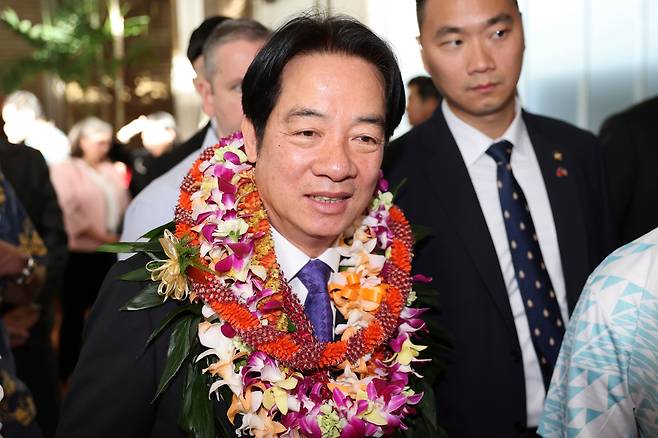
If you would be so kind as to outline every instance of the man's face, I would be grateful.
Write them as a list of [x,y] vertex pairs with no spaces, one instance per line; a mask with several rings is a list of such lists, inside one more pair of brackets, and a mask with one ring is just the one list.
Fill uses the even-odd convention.
[[519,12],[513,0],[426,0],[420,38],[423,60],[435,83],[455,113],[467,122],[509,111],[513,114],[516,86],[521,71],[524,47],[523,30]]
[[374,66],[360,58],[335,54],[312,54],[294,57],[283,70],[280,96],[267,122],[259,151],[253,125],[246,118],[243,124],[247,153],[250,161],[256,161],[256,183],[272,224],[284,236],[311,257],[319,256],[363,212],[369,203],[378,179],[385,138],[384,128],[385,110],[383,78]]
[[431,98],[423,99],[419,93],[417,85],[409,85],[409,92],[406,111],[409,121],[412,126],[417,126],[429,118],[435,110],[438,103],[437,99]]
[[224,43],[215,48],[214,57],[216,69],[213,78],[206,78],[210,81],[211,87],[202,87],[203,107],[205,113],[214,118],[217,124],[219,137],[227,136],[240,129],[241,122],[243,114],[241,101],[242,97],[242,80],[250,64],[265,41],[250,41],[241,39]]

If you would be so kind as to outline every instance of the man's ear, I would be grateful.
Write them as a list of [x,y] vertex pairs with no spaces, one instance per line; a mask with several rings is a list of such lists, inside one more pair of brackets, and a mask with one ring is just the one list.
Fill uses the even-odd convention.
[[425,53],[422,46],[421,41],[421,37],[419,34],[416,38],[417,42],[418,42],[419,50],[424,67],[425,71],[427,72],[431,71],[428,68],[428,63],[426,62]]
[[211,84],[205,79],[200,79],[195,85],[199,94],[200,94],[202,101],[202,106],[203,112],[211,118],[215,116],[214,112],[213,97],[213,92]]
[[245,151],[247,155],[248,161],[254,163],[257,161],[257,138],[255,128],[252,122],[247,118],[243,117],[241,124],[241,129],[243,136],[245,147]]

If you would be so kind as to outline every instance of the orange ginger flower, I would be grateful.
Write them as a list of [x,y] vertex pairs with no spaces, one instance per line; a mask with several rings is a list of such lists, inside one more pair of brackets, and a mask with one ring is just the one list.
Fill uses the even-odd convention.
[[243,210],[247,214],[252,214],[261,209],[261,203],[260,198],[257,191],[252,191],[246,195],[242,200],[239,206],[240,210]]
[[239,303],[226,303],[216,302],[212,307],[220,316],[224,320],[237,329],[242,330],[259,327],[261,326],[261,322]]
[[389,210],[390,219],[401,224],[408,224],[408,222],[402,211],[395,205],[393,205]]
[[260,260],[260,264],[266,268],[266,269],[270,270],[276,261],[276,257],[274,251],[268,251]]
[[366,351],[372,350],[373,348],[381,343],[383,335],[383,329],[380,324],[378,320],[373,320],[369,325],[362,330],[364,342],[366,346]]
[[326,344],[324,349],[319,359],[319,366],[324,367],[333,364],[346,353],[347,349],[347,344],[344,342],[331,342]]
[[285,360],[291,357],[300,350],[300,349],[289,334],[284,334],[275,341],[261,344],[260,346],[256,346],[258,349],[276,358]]
[[183,238],[185,236],[189,234],[192,235],[197,233],[192,232],[191,229],[191,225],[184,223],[180,222],[176,224],[175,235],[179,240]]
[[400,291],[397,287],[393,286],[389,286],[388,290],[388,294],[386,298],[386,301],[389,307],[390,311],[394,314],[399,314],[404,306],[404,301],[402,295]]
[[191,204],[190,193],[184,190],[181,190],[179,198],[179,205],[184,209],[189,211],[192,207]]
[[394,264],[401,269],[406,273],[409,273],[411,270],[411,260],[410,253],[408,248],[405,244],[398,240],[394,240],[391,249],[391,259]]
[[193,164],[189,174],[194,181],[197,182],[201,181],[203,176],[199,169],[199,165],[202,164],[203,160],[201,159],[197,159]]

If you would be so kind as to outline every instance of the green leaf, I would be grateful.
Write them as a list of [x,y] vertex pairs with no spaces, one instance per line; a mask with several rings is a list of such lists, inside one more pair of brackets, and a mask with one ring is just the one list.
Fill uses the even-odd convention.
[[194,305],[188,305],[184,306],[177,306],[177,308],[168,313],[157,328],[153,330],[153,331],[146,341],[145,348],[153,342],[169,325],[181,315],[187,313],[191,313],[194,315],[198,315],[195,311]]
[[432,234],[432,230],[430,227],[422,225],[411,225],[411,230],[414,237],[414,244],[417,245],[425,239]]
[[394,200],[397,195],[398,192],[402,186],[406,183],[407,179],[408,178],[403,178],[396,186],[393,190],[389,191],[392,193]]
[[[178,423],[181,428],[196,438],[215,438],[215,427],[213,405],[208,393],[208,378],[191,362],[187,367],[181,410]],[[219,431],[222,435],[229,438],[221,426]]]
[[156,241],[144,242],[120,242],[107,244],[100,246],[97,250],[98,252],[121,253],[146,252],[164,252],[159,241],[155,240]]
[[122,275],[119,279],[126,281],[145,281],[151,279],[151,273],[144,267],[142,267]]
[[123,311],[131,311],[142,310],[155,307],[162,305],[165,301],[164,297],[157,293],[158,284],[149,282],[141,292],[126,303],[121,309]]
[[171,381],[176,375],[190,354],[192,345],[189,334],[192,325],[198,325],[200,318],[195,315],[189,315],[181,318],[176,324],[171,334],[165,367],[159,383],[158,388],[152,402],[158,399],[161,394],[165,391]]
[[432,387],[425,379],[420,379],[415,377],[410,380],[411,385],[417,393],[423,392],[424,396],[416,407],[417,414],[405,422],[410,427],[405,431],[401,431],[400,435],[407,438],[430,437],[443,438],[447,438],[447,433],[437,424],[435,397]]
[[171,221],[149,231],[140,237],[150,240],[148,241],[152,241],[157,238],[163,235],[164,230],[169,230],[173,232],[175,228],[175,221]]

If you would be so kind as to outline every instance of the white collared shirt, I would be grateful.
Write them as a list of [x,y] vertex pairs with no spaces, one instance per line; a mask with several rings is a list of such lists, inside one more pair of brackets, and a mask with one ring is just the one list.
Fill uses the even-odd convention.
[[508,294],[523,360],[526,390],[527,423],[529,427],[537,427],[543,407],[545,392],[540,365],[532,342],[530,330],[516,277],[501,208],[497,186],[497,166],[494,159],[484,153],[494,143],[506,139],[513,144],[511,163],[514,175],[525,195],[532,217],[544,261],[551,280],[564,321],[568,321],[568,311],[565,284],[554,220],[550,203],[540,168],[522,116],[520,101],[516,99],[515,117],[503,135],[494,140],[456,117],[444,98],[441,107],[448,126],[456,142],[469,174],[494,245]]
[[[290,286],[292,291],[298,298],[303,306],[308,294],[308,290],[297,276],[298,272],[312,259],[284,237],[273,227],[271,227],[271,233],[274,245],[275,253],[284,278]],[[329,247],[317,258],[329,266],[333,272],[338,272],[340,259],[340,255],[335,247]],[[332,310],[334,317],[334,327],[335,325],[335,308],[332,301]]]
[[[126,211],[121,240],[129,242],[136,241],[147,232],[173,220],[175,208],[177,204],[181,182],[202,150],[215,144],[219,141],[216,133],[215,124],[213,119],[200,148],[189,155],[168,171],[151,182],[133,199]],[[133,254],[120,254],[118,259],[123,260]]]

